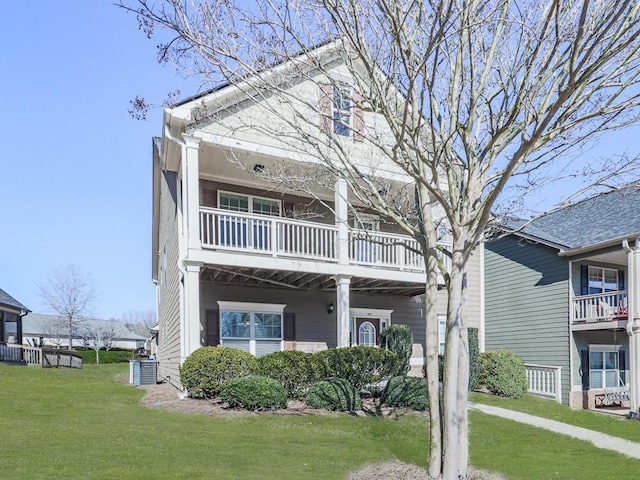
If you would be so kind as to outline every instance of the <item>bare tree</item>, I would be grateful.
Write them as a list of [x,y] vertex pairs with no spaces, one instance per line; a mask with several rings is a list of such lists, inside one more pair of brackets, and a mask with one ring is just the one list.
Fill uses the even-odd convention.
[[[468,260],[489,226],[500,219],[500,213],[513,212],[531,191],[554,180],[577,175],[585,179],[566,203],[601,188],[610,188],[633,178],[628,175],[637,165],[636,159],[617,158],[569,163],[570,156],[603,131],[622,128],[638,120],[640,96],[640,3],[628,0],[587,0],[580,2],[549,0],[392,1],[358,0],[295,0],[280,2],[257,0],[251,7],[226,0],[204,2],[171,0],[151,3],[141,0],[134,6],[120,5],[138,13],[139,26],[149,37],[162,28],[159,60],[173,62],[184,74],[201,76],[204,85],[215,86],[224,83],[261,105],[263,116],[243,125],[228,126],[238,134],[249,128],[269,136],[274,144],[320,161],[318,183],[331,174],[345,180],[358,201],[397,223],[420,243],[427,270],[425,285],[426,356],[430,409],[429,475],[450,480],[465,475],[468,458],[467,386],[468,382],[468,350],[465,314]],[[385,179],[376,165],[366,164],[353,155],[339,135],[328,134],[335,122],[363,142],[373,155],[382,155],[413,188],[410,196],[401,184]],[[438,271],[445,275],[448,295],[443,403],[438,389],[436,292]],[[204,122],[225,117],[224,105],[203,102],[186,127],[187,131]],[[343,121],[326,108],[325,92],[339,90],[354,116]],[[310,179],[282,166],[281,172],[263,172],[303,190]],[[438,241],[444,229],[451,240],[451,267],[444,272]],[[300,95],[297,86],[315,84],[320,95]],[[362,128],[363,115],[376,120],[381,128]],[[336,62],[344,66],[342,76],[333,75]],[[147,107],[145,100],[137,98],[140,110]]]
[[69,350],[74,349],[72,344],[74,333],[81,316],[86,315],[93,304],[98,299],[98,294],[90,277],[74,266],[70,265],[56,270],[47,280],[38,283],[39,292],[43,302],[49,309],[64,318]]
[[115,324],[102,324],[98,322],[92,322],[86,324],[82,331],[82,339],[96,352],[96,364],[99,364],[99,351],[103,349],[107,351],[114,347],[116,341],[118,336],[118,332]]
[[151,309],[147,310],[136,310],[125,312],[119,320],[132,332],[142,336],[149,337],[151,328],[155,326],[157,322],[157,316],[155,311]]
[[45,341],[48,341],[58,348],[68,339],[68,334],[69,334],[67,322],[65,318],[60,316],[54,316],[48,319],[40,321],[38,326],[44,337]]

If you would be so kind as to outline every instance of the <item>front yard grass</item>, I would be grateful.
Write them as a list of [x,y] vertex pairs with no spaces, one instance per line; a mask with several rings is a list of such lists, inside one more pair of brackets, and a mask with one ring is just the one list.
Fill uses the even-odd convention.
[[573,410],[566,406],[553,401],[544,399],[531,395],[527,395],[521,399],[512,399],[477,393],[472,393],[469,400],[475,402],[522,412],[601,432],[640,443],[640,421],[632,421],[620,416],[582,410]]
[[[19,479],[81,478],[88,479],[139,479],[158,478],[187,479],[345,479],[347,474],[366,464],[395,459],[425,467],[427,428],[423,417],[407,415],[397,420],[353,417],[348,415],[330,416],[268,416],[219,418],[175,413],[141,407],[139,401],[145,391],[125,384],[128,365],[85,366],[82,370],[49,369],[0,365],[0,414],[3,432],[0,479]],[[471,462],[479,468],[501,472],[511,479],[568,479],[637,478],[640,462],[598,449],[585,442],[471,411]]]

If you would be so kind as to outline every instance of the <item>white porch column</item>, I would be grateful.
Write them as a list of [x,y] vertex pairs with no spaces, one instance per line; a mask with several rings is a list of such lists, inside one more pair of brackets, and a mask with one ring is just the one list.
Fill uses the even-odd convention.
[[346,180],[340,178],[336,180],[335,187],[335,222],[338,227],[338,235],[336,248],[337,252],[338,262],[341,264],[347,264],[349,260],[349,253],[348,249],[349,245],[348,236],[348,203],[347,198],[348,192]]
[[201,264],[196,263],[185,262],[185,274],[183,283],[184,293],[183,298],[185,303],[183,313],[181,337],[182,341],[181,357],[182,363],[190,354],[201,346],[201,324],[200,301],[200,274]]
[[336,282],[336,294],[337,298],[336,300],[337,306],[336,310],[337,324],[337,347],[340,348],[349,346],[349,325],[350,317],[349,313],[350,307],[349,295],[350,289],[350,276],[342,275],[337,275],[333,277]]
[[199,153],[200,139],[192,137],[184,136],[185,146],[185,150],[183,184],[183,207],[186,218],[185,230],[187,239],[187,247],[199,249],[201,246],[200,236],[199,189]]
[[629,381],[630,387],[630,406],[631,412],[639,413],[640,407],[640,238],[636,240],[635,244],[632,248],[625,242],[623,244],[628,253],[628,315],[627,332],[629,336],[629,363],[630,377]]

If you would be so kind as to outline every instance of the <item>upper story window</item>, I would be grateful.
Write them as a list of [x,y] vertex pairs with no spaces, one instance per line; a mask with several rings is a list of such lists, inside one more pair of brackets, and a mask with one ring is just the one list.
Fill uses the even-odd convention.
[[220,209],[241,212],[258,214],[262,215],[277,216],[281,216],[281,202],[278,200],[220,191],[219,194],[219,200],[218,204]]
[[351,97],[351,90],[345,86],[341,85],[333,86],[333,108],[332,112],[333,124],[333,132],[342,136],[349,136],[351,129],[352,104]]
[[604,268],[589,266],[588,271],[588,282],[589,294],[600,294],[610,292],[614,292],[619,290],[618,278],[618,270],[614,269]]

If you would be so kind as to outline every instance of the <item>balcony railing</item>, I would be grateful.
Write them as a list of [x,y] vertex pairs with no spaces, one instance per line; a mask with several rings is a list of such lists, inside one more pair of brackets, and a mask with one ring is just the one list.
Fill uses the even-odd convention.
[[[337,262],[338,226],[263,215],[254,215],[217,209],[200,207],[200,232],[202,247],[236,251],[242,251],[280,257],[292,257],[331,262]],[[350,230],[348,241],[349,262],[353,264],[420,272],[424,271],[424,262],[417,242],[409,236],[359,230]]]
[[617,320],[627,320],[628,316],[627,301],[627,291],[617,291],[601,294],[597,294],[578,296],[573,299],[572,320],[573,323],[584,323],[599,322]]

